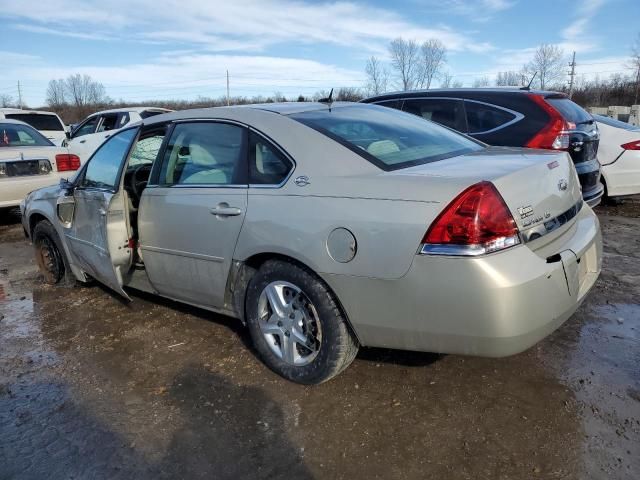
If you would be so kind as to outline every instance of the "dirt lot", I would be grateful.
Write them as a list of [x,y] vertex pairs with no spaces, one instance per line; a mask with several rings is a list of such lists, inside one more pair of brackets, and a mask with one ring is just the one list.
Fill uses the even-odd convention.
[[599,478],[640,479],[640,200],[617,207],[598,208],[605,239],[604,271],[593,292],[577,314],[553,335],[525,353],[503,360],[364,349],[350,368],[332,382],[313,388],[288,383],[269,371],[256,359],[244,330],[234,320],[133,292],[134,301],[128,305],[101,287],[51,288],[40,283],[29,244],[24,240],[17,218],[4,214],[0,228],[0,479],[79,478],[415,478],[460,479]]

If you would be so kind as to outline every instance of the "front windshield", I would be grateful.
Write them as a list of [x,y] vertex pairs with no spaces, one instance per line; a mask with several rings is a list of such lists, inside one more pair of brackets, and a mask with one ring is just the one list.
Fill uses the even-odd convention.
[[437,161],[484,149],[483,144],[437,124],[419,117],[393,109],[374,105],[351,105],[293,114],[290,117],[330,137],[377,166],[384,170],[394,170]]
[[35,129],[27,125],[15,123],[0,123],[0,147],[17,147],[40,146],[53,146],[52,143]]

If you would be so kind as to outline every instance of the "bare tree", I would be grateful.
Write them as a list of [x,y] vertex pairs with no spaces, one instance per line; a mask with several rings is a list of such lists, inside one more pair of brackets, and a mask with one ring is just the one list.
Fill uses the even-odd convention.
[[13,97],[11,95],[7,94],[1,94],[0,97],[0,107],[6,108],[7,107],[11,107],[15,105],[15,101]]
[[439,39],[430,39],[423,43],[420,50],[420,68],[418,84],[420,88],[430,88],[432,80],[437,76],[446,60],[446,47]]
[[65,97],[73,104],[78,107],[82,107],[95,104],[104,103],[108,100],[104,86],[100,83],[95,81],[88,75],[75,74],[70,76],[64,81],[65,85],[64,91]]
[[488,87],[490,84],[490,79],[486,76],[484,76],[479,78],[475,79],[472,85],[473,88],[477,88]]
[[355,102],[359,101],[363,99],[363,94],[362,96],[361,90],[355,87],[342,87],[337,90],[334,97],[336,101],[351,101]]
[[640,33],[639,33],[633,46],[631,50],[630,67],[635,70],[635,83],[634,104],[638,104],[638,99],[640,88]]
[[47,88],[46,97],[46,102],[48,106],[54,108],[58,108],[67,104],[66,100],[65,91],[65,82],[62,78],[57,80],[53,79],[50,80]]
[[375,56],[371,56],[366,62],[365,71],[367,78],[366,90],[369,95],[378,95],[387,91],[388,81],[388,73],[377,58]]
[[539,85],[542,90],[561,80],[565,73],[565,64],[564,53],[562,49],[555,45],[547,44],[543,44],[538,47],[533,58],[529,63],[525,65],[524,70],[530,76],[537,72],[535,83]]
[[451,88],[462,88],[463,86],[463,82],[459,80],[455,80],[457,81],[453,81],[451,85]]
[[405,40],[399,37],[392,41],[389,46],[389,51],[391,58],[391,64],[397,74],[400,86],[404,90],[409,90],[415,87],[420,74],[419,55],[419,48],[417,44],[414,40]]
[[446,71],[448,72],[443,72],[441,75],[441,83],[440,88],[450,88],[453,79],[453,75],[450,72]]
[[495,84],[498,86],[521,86],[523,83],[523,76],[521,72],[511,71],[507,71],[503,72],[499,72],[497,75]]

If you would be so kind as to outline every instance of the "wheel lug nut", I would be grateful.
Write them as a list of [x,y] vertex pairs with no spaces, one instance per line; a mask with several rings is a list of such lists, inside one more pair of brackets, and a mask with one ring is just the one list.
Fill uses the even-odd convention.
[[286,331],[284,332],[286,337],[289,337],[290,336],[290,332],[288,331]]
[[294,319],[295,318],[295,314],[293,313],[292,312],[289,316],[290,319]]
[[283,324],[282,321],[278,321],[277,324],[278,327],[282,327]]

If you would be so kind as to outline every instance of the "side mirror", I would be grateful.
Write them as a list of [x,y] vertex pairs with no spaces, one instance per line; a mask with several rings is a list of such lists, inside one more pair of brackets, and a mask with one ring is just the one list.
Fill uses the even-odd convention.
[[65,131],[65,135],[67,139],[67,140],[71,139],[71,132],[68,130]]

